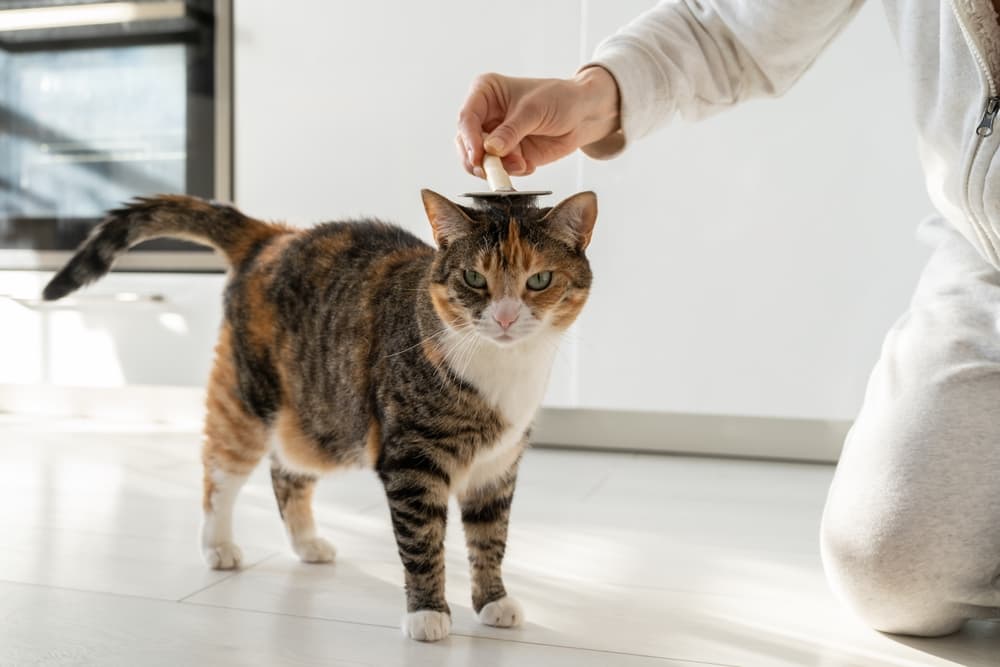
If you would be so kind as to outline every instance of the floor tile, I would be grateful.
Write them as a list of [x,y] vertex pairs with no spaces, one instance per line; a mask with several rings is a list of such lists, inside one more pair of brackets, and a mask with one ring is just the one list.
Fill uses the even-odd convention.
[[321,481],[315,499],[319,527],[338,547],[338,562],[331,566],[301,565],[291,553],[276,509],[266,465],[256,470],[238,501],[234,527],[250,567],[236,574],[211,572],[202,564],[197,544],[200,519],[201,474],[198,431],[78,420],[35,420],[0,416],[0,530],[6,538],[0,561],[0,601],[0,665],[37,662],[63,664],[398,664],[569,665],[692,664],[822,666],[998,665],[1000,622],[970,623],[956,636],[936,640],[892,638],[867,630],[835,600],[826,587],[818,554],[818,527],[832,466],[539,449],[525,455],[515,500],[505,569],[508,589],[524,603],[529,620],[522,629],[502,630],[480,626],[469,607],[469,584],[462,531],[453,506],[447,541],[448,593],[456,633],[443,648],[405,641],[397,629],[403,606],[402,576],[380,483],[371,471],[347,471]]
[[438,667],[477,665],[494,667],[540,665],[556,667],[654,667],[704,667],[705,663],[694,663],[456,636],[431,645],[405,639],[399,629],[281,615],[273,615],[177,603],[0,583],[0,620],[3,626],[0,648],[0,665],[92,665],[134,667],[192,665],[231,666],[387,666]]

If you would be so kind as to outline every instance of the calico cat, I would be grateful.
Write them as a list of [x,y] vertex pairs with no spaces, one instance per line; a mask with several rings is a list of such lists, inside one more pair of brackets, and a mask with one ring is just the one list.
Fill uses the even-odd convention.
[[585,252],[597,215],[596,195],[583,191],[548,209],[512,201],[466,208],[426,189],[422,198],[437,246],[436,250],[402,229],[376,221],[333,222],[302,230],[249,218],[230,206],[184,196],[141,198],[107,216],[45,288],[44,299],[56,300],[108,273],[116,256],[135,244],[156,237],[175,237],[213,246],[231,265],[225,296],[225,311],[208,386],[203,452],[204,480],[202,551],[210,567],[221,569],[239,568],[242,554],[232,540],[232,513],[236,495],[262,457],[270,453],[273,488],[293,549],[304,562],[330,562],[335,555],[331,544],[316,534],[310,499],[318,476],[344,466],[372,466],[384,485],[398,549],[405,571],[406,609],[402,630],[415,640],[442,640],[450,631],[450,610],[445,598],[443,541],[450,493],[459,501],[471,568],[473,606],[483,624],[507,627],[523,622],[522,607],[507,594],[500,573],[516,476],[531,422],[544,393],[559,338],[583,308],[592,280]]

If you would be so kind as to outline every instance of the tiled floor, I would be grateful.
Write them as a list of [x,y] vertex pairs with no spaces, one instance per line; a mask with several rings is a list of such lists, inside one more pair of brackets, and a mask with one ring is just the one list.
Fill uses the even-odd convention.
[[508,589],[523,602],[529,621],[519,630],[480,627],[468,605],[469,586],[461,531],[454,523],[448,537],[448,596],[453,612],[453,635],[433,646],[404,639],[398,627],[403,605],[402,578],[379,485],[370,471],[345,473],[322,481],[317,498],[318,521],[340,550],[336,565],[300,565],[286,545],[265,469],[259,470],[238,502],[236,529],[250,565],[237,574],[212,572],[203,567],[196,544],[201,489],[197,433],[120,425],[0,418],[0,665],[58,664],[103,665],[568,665],[776,665],[805,666],[1000,665],[1000,621],[969,624],[961,634],[939,640],[895,639],[867,630],[837,604],[824,585],[817,550],[817,527],[832,468],[827,466],[541,450],[527,454],[515,502],[506,569]]

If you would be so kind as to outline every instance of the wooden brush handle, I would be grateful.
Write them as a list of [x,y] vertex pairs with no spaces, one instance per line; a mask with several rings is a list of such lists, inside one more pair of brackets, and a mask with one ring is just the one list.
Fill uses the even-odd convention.
[[509,176],[504,168],[500,157],[490,154],[486,154],[483,160],[483,169],[486,174],[486,178],[491,191],[496,192],[513,192],[514,190]]

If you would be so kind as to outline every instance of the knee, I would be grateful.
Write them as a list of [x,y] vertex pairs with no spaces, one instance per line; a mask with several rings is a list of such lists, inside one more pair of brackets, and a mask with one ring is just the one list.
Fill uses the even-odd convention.
[[869,626],[881,632],[920,636],[940,636],[956,632],[965,620],[959,607],[950,601],[949,582],[934,567],[915,530],[906,530],[905,526],[880,524],[870,529],[855,523],[831,519],[829,509],[821,530],[821,547],[824,570],[830,586],[843,602],[862,618]]

